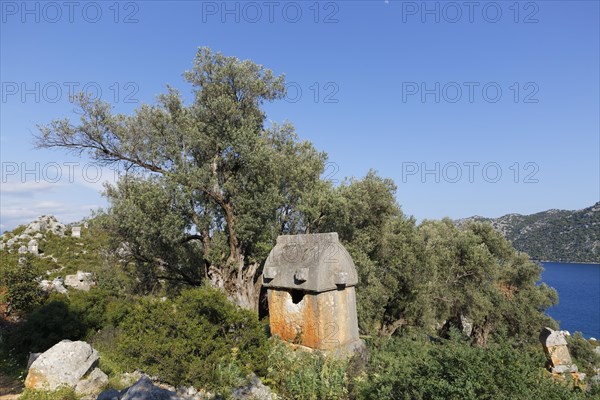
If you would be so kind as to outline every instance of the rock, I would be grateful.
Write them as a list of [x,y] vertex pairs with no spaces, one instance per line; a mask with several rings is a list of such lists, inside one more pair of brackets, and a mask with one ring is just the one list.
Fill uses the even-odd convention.
[[120,385],[123,387],[127,387],[131,386],[145,375],[141,372],[136,370],[132,373],[124,373],[119,376]]
[[600,346],[597,346],[594,348],[594,352],[599,355],[600,355]]
[[233,392],[232,398],[238,400],[272,400],[273,396],[271,390],[268,386],[264,385],[256,375],[252,375],[250,378],[250,382],[245,386],[241,388],[235,389]]
[[120,400],[183,400],[183,397],[178,396],[175,392],[160,388],[153,384],[149,377],[145,376],[139,380],[124,393]]
[[26,254],[28,253],[28,249],[25,245],[19,247],[18,252],[20,254]]
[[63,340],[55,345],[45,352],[40,355],[32,364],[29,369],[25,384],[26,388],[50,390],[56,390],[59,386],[64,385],[74,389],[78,382],[91,371],[98,361],[99,357],[98,352],[91,347],[88,343],[81,341],[77,341]]
[[117,390],[113,389],[109,389],[99,394],[96,400],[119,400],[122,393]]
[[79,381],[75,387],[75,392],[80,395],[86,395],[97,394],[101,392],[104,387],[108,384],[108,376],[98,368],[95,368],[86,378]]
[[92,278],[92,274],[88,272],[78,271],[77,270],[77,274],[73,275],[67,275],[65,278],[65,285],[72,287],[78,290],[89,291],[91,287],[95,285],[95,283]]
[[53,233],[60,236],[64,236],[66,230],[66,226],[58,221],[54,216],[50,215],[43,215],[38,218],[30,223],[27,227],[24,232],[26,234],[31,234],[49,232]]
[[114,389],[110,389],[103,391],[97,398],[97,400],[119,400],[121,395],[122,394],[118,391]]
[[577,365],[573,364],[567,364],[565,365],[559,365],[552,367],[551,372],[561,374],[569,372],[570,373],[577,373],[578,369]]
[[38,248],[38,244],[37,240],[33,239],[28,242],[28,251],[33,254],[37,255],[39,253]]
[[72,227],[71,230],[71,236],[73,237],[80,238],[81,236],[81,227]]
[[469,337],[471,336],[473,329],[473,320],[461,314],[460,317],[462,329],[463,334]]
[[33,237],[36,239],[41,239],[43,238],[43,234],[41,233],[36,233]]
[[52,281],[52,290],[62,294],[66,294],[69,292],[68,291],[64,286],[64,282],[62,278],[58,277]]
[[17,241],[16,238],[12,238],[10,239],[6,242],[6,246],[8,247],[12,247],[16,242]]
[[27,370],[29,370],[29,369],[33,363],[42,353],[30,353],[29,356],[27,366]]
[[22,240],[26,240],[31,239],[31,236],[25,233],[24,233],[20,235],[19,234],[18,239]]

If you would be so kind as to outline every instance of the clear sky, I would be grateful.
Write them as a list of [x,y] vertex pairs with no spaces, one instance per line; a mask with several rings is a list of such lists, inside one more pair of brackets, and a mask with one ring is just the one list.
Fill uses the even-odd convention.
[[32,135],[38,125],[60,117],[76,117],[68,92],[86,89],[114,103],[116,112],[130,112],[143,103],[152,103],[168,83],[190,94],[181,73],[190,68],[197,48],[203,46],[264,65],[278,74],[285,73],[289,86],[288,99],[266,105],[269,121],[292,121],[301,136],[329,154],[327,178],[363,177],[371,167],[398,184],[397,198],[405,212],[420,219],[480,215],[493,217],[511,213],[531,213],[552,208],[577,209],[592,205],[600,198],[599,55],[600,2],[596,1],[364,1],[263,1],[249,2],[175,1],[73,2],[1,1],[0,62],[2,91],[1,95],[0,150],[2,166],[0,228],[6,230],[46,213],[57,215],[64,222],[74,221],[107,204],[100,194],[103,181],[115,179],[112,170],[97,171],[86,159],[56,151],[33,149]]

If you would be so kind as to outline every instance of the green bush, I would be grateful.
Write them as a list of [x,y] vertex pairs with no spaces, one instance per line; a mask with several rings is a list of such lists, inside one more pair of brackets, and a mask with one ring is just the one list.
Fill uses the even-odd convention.
[[567,382],[559,383],[552,380],[547,372],[543,370],[544,357],[541,351],[515,349],[508,345],[493,345],[488,348],[473,347],[461,341],[453,340],[440,344],[431,343],[427,338],[412,340],[404,338],[386,341],[375,347],[368,371],[356,381],[356,398],[360,400],[375,399],[438,400],[467,400],[471,399],[508,400],[526,400],[540,398],[547,400],[570,400],[586,398],[584,394],[576,391]]
[[266,335],[263,328],[254,313],[239,309],[225,297],[221,291],[203,287],[184,291],[173,300],[150,298],[142,300],[122,321],[114,339],[114,349],[106,354],[121,370],[140,369],[149,374],[158,376],[162,380],[174,385],[189,384],[220,390],[230,384],[235,385],[251,371],[260,374],[266,372],[266,358],[268,354]]
[[16,254],[10,254],[3,252],[0,258],[0,302],[10,304],[11,312],[18,315],[28,312],[43,301],[44,297],[38,286],[36,279],[41,274],[41,270],[31,263],[31,256],[25,256],[25,262],[21,264],[18,261],[20,257]]
[[600,355],[594,352],[594,346],[582,336],[581,332],[576,332],[571,336],[567,337],[568,347],[575,363],[581,370],[593,374],[595,367],[600,367]]
[[3,346],[20,360],[27,357],[29,352],[43,352],[63,339],[76,340],[91,340],[98,331],[118,324],[132,307],[128,300],[120,300],[108,295],[108,293],[97,289],[93,289],[88,292],[71,290],[69,297],[57,294],[51,295],[46,302],[27,315],[25,320],[5,334],[6,340]]
[[273,343],[269,357],[269,365],[266,383],[271,385],[274,390],[285,399],[312,400],[336,400],[348,397],[348,361],[325,356],[319,353],[311,353],[300,350],[293,350],[276,339],[272,339]]

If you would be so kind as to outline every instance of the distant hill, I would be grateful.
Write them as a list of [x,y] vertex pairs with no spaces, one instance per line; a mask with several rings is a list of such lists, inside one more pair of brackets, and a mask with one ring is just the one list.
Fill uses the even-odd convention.
[[513,243],[514,247],[521,251],[528,253],[533,259],[544,261],[569,262],[589,262],[600,263],[600,201],[594,205],[584,209],[572,211],[554,209],[529,215],[510,214],[497,218],[488,218],[476,216],[455,221],[458,226],[463,225],[470,221],[477,221],[490,222],[494,228],[498,230]]

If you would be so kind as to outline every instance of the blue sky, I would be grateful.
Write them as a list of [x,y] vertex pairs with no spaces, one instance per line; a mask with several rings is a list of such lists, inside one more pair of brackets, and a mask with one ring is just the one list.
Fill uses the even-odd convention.
[[269,121],[291,121],[301,135],[329,154],[327,177],[338,181],[350,176],[363,177],[371,168],[398,183],[397,199],[405,212],[420,219],[477,215],[498,216],[508,213],[530,213],[552,208],[579,209],[597,202],[600,196],[599,86],[600,14],[598,1],[419,2],[373,1],[242,2],[162,1],[96,2],[1,2],[0,41],[1,92],[0,153],[2,164],[0,229],[8,229],[48,212],[67,222],[76,220],[107,204],[100,194],[102,182],[114,180],[114,171],[99,171],[87,164],[89,160],[57,151],[33,150],[32,135],[38,125],[60,117],[77,117],[68,98],[69,90],[87,89],[114,103],[117,112],[130,112],[143,103],[152,103],[168,83],[190,94],[181,73],[190,68],[197,48],[203,46],[264,65],[278,74],[285,73],[289,86],[288,99],[266,105]]

